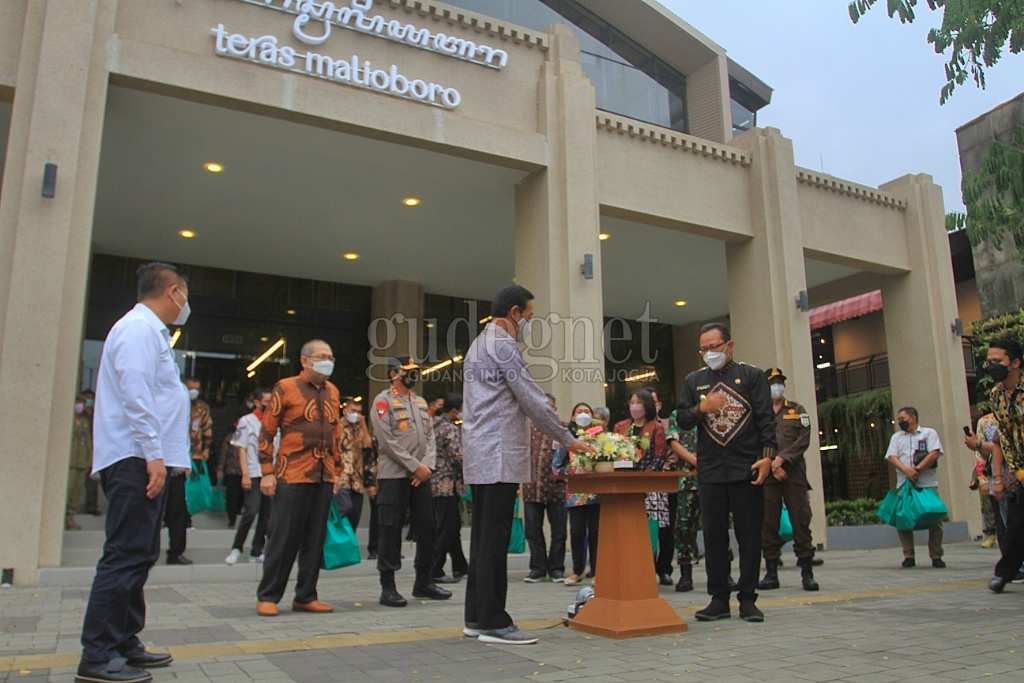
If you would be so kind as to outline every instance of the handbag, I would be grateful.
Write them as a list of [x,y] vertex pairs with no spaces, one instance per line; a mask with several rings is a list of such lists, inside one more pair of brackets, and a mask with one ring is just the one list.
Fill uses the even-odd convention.
[[784,505],[781,511],[779,530],[779,536],[782,542],[785,543],[794,539],[793,528],[789,512],[787,508]]
[[901,531],[909,531],[927,529],[942,521],[949,512],[935,490],[931,488],[919,488],[908,480],[901,486],[895,516],[895,527]]
[[[192,473],[187,477],[184,485],[187,511],[192,515],[205,511],[213,510],[216,504],[214,491],[211,486],[205,462],[192,460]],[[224,500],[222,496],[220,511],[224,511]]]
[[321,563],[321,569],[332,570],[355,565],[360,563],[361,559],[359,544],[355,533],[348,518],[340,513],[334,500],[332,498],[328,516]]
[[519,501],[517,497],[514,507],[514,516],[512,520],[512,524],[508,552],[512,554],[520,554],[525,553],[526,547],[525,535],[522,518],[518,515],[519,509]]
[[895,526],[895,517],[898,498],[897,491],[890,489],[885,496],[876,512],[876,516],[885,524]]

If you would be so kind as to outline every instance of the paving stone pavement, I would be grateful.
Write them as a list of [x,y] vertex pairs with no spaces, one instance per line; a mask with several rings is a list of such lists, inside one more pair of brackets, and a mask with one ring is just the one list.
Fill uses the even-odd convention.
[[[574,681],[605,683],[624,681],[842,681],[859,682],[992,680],[1020,682],[1024,660],[1024,585],[1011,584],[1001,596],[985,588],[999,553],[966,543],[946,546],[948,569],[934,570],[926,560],[915,569],[899,569],[900,550],[822,552],[826,564],[815,571],[823,590],[817,593],[802,592],[794,558],[787,556],[780,590],[762,592],[758,603],[767,614],[764,624],[749,624],[735,617],[712,623],[695,622],[692,614],[707,603],[701,566],[697,567],[698,590],[683,594],[662,586],[661,593],[689,625],[684,633],[622,640],[585,635],[561,625],[576,590],[552,583],[523,584],[524,571],[511,571],[508,609],[521,625],[537,630],[541,642],[530,646],[490,646],[461,636],[464,584],[455,584],[450,602],[412,600],[404,610],[379,606],[375,578],[346,575],[346,570],[321,574],[320,597],[337,608],[333,615],[292,614],[286,597],[279,618],[255,616],[255,583],[246,575],[237,582],[151,585],[147,588],[148,620],[143,639],[155,649],[168,648],[176,658],[170,667],[153,671],[155,681],[277,682],[370,681]],[[0,682],[73,681],[87,587],[18,587],[0,590]],[[399,573],[398,588],[411,598],[412,568]]]

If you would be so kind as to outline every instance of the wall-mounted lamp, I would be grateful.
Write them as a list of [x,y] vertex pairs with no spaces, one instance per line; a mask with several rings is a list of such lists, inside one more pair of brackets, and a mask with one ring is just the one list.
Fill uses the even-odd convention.
[[42,196],[45,198],[53,198],[55,195],[55,189],[57,173],[57,165],[52,163],[45,163],[42,190]]
[[959,337],[963,336],[963,323],[962,318],[956,317],[951,325],[951,331],[955,336]]
[[797,308],[802,312],[809,312],[809,303],[808,294],[806,290],[801,290],[795,299],[795,303]]
[[584,260],[580,267],[580,271],[584,278],[589,280],[594,278],[593,255],[587,252],[584,256]]

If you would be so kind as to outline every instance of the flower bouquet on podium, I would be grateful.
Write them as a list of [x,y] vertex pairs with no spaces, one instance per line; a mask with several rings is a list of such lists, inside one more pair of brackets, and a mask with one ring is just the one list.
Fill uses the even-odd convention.
[[594,448],[595,453],[570,453],[570,461],[573,466],[580,471],[593,472],[610,472],[616,469],[633,469],[640,458],[640,453],[646,448],[636,439],[605,431],[599,431],[594,433],[585,432],[581,439],[586,443]]

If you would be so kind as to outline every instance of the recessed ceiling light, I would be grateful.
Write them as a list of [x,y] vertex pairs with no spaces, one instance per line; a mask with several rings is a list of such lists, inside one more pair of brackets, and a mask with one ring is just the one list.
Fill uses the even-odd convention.
[[178,234],[183,238],[189,239],[194,238],[197,234],[192,230],[188,229],[180,230]]
[[345,259],[351,261],[357,260],[359,258],[359,254],[349,252],[351,253],[345,253],[344,256]]
[[403,200],[402,203],[407,206],[412,207],[418,206],[420,203],[420,199],[414,197],[410,197]]
[[683,300],[679,300],[674,303],[678,307],[683,307],[687,305],[687,301]]
[[294,315],[296,314],[296,310],[294,309],[289,309],[285,312],[289,315]]
[[223,171],[224,167],[222,164],[214,162],[209,162],[204,164],[204,168],[208,171],[212,173],[219,173]]
[[600,233],[599,236],[599,240],[601,241],[605,241],[609,239],[610,237],[611,236],[607,233]]
[[260,342],[264,342],[268,341],[268,337],[264,336],[260,337]]

